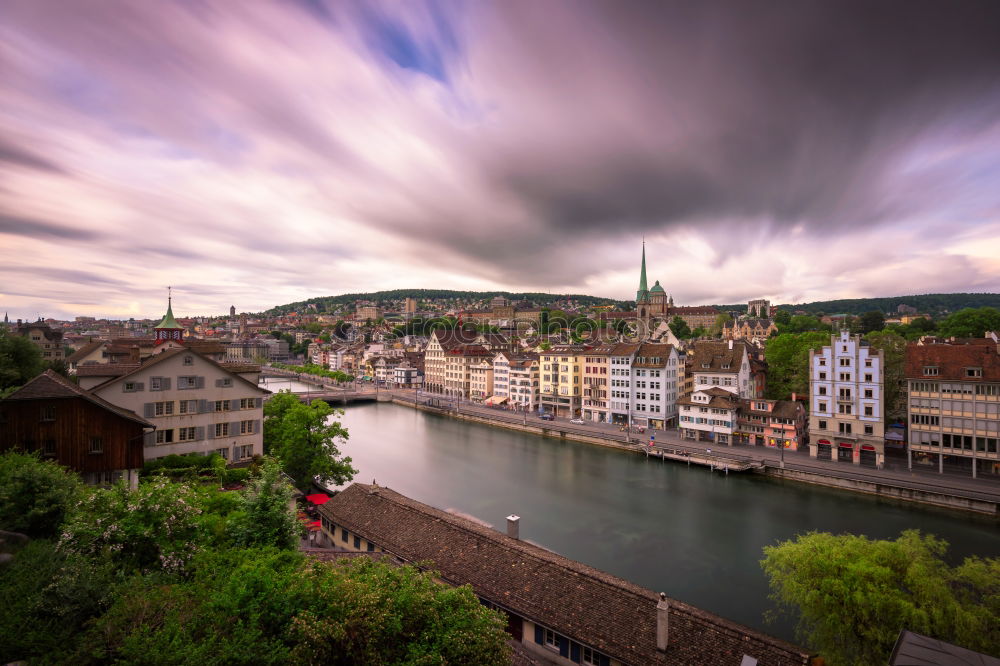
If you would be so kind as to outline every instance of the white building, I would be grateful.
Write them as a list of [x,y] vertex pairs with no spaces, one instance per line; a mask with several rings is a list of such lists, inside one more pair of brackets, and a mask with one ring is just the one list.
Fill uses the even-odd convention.
[[809,446],[810,456],[881,467],[884,460],[883,356],[881,351],[874,350],[859,336],[851,336],[847,330],[831,336],[831,345],[810,352],[810,391]]
[[712,387],[695,391],[689,396],[682,398],[678,402],[680,412],[679,421],[680,432],[683,439],[714,442],[720,445],[732,446],[733,441],[733,433],[737,425],[738,412],[741,400],[732,392],[720,387]]
[[615,346],[610,356],[609,362],[610,368],[609,387],[610,419],[612,423],[621,424],[626,424],[630,423],[632,399],[632,363],[640,345],[632,343],[622,343]]
[[539,365],[538,356],[520,355],[509,359],[509,379],[508,402],[520,411],[527,411],[532,412],[537,410],[540,404]]
[[695,343],[691,351],[691,371],[693,375],[693,392],[702,391],[715,387],[721,388],[744,398],[755,397],[752,383],[749,350],[744,342],[730,340],[723,342],[701,341]]
[[509,375],[511,358],[513,354],[506,352],[499,352],[494,356],[492,361],[493,369],[493,395],[497,402],[510,397],[510,379]]
[[239,461],[263,453],[262,437],[263,397],[270,392],[196,352],[186,349],[172,349],[155,354],[140,365],[126,365],[119,367],[114,364],[86,368],[93,373],[103,368],[106,374],[99,378],[95,376],[81,377],[81,385],[103,379],[90,389],[92,393],[115,405],[139,414],[156,426],[156,430],[146,436],[144,454],[146,460],[177,454],[219,452],[227,461]]
[[663,429],[668,425],[672,425],[677,416],[678,378],[679,355],[673,345],[656,343],[644,343],[639,346],[631,360],[630,371],[628,376],[630,399],[629,411],[632,425],[657,429]]

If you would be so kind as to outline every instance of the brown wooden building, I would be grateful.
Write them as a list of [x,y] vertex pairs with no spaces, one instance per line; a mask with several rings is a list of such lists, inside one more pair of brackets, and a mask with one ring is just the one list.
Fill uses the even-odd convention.
[[81,474],[85,483],[106,484],[125,478],[131,486],[137,485],[139,469],[143,466],[143,436],[145,431],[153,429],[153,425],[133,412],[116,406],[80,387],[51,370],[46,370],[0,403],[0,451],[14,449],[40,451],[42,455]]

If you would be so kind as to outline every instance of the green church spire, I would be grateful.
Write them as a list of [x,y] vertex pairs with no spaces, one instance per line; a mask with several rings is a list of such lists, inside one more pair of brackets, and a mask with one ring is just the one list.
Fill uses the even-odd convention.
[[172,312],[172,301],[171,288],[168,286],[168,308],[165,316],[163,319],[154,329],[180,329],[184,328],[176,321]]
[[636,302],[641,301],[648,300],[648,293],[646,273],[645,246],[644,240],[643,239],[642,250],[642,257],[640,278],[639,287],[637,291]]

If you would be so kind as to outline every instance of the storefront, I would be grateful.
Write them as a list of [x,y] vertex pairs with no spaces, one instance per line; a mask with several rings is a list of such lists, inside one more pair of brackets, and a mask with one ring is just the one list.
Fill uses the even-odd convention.
[[874,445],[861,445],[860,456],[860,464],[871,467],[877,467],[877,453]]
[[820,439],[817,443],[817,459],[831,460],[832,456],[832,445],[830,441],[825,439]]
[[852,443],[840,442],[839,441],[837,449],[837,460],[840,462],[846,462],[850,463],[853,462],[854,450],[854,446]]

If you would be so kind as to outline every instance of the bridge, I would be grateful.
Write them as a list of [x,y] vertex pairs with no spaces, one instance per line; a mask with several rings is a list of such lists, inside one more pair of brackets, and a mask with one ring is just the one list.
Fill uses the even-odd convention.
[[[357,391],[334,389],[323,387],[313,391],[302,392],[293,394],[302,402],[308,403],[318,399],[326,402],[331,405],[345,405],[357,402],[388,402],[392,400],[392,395],[387,391]],[[265,397],[266,401],[276,394],[272,394]]]

